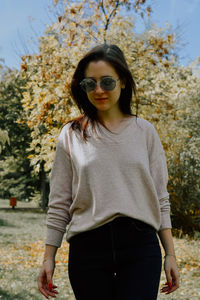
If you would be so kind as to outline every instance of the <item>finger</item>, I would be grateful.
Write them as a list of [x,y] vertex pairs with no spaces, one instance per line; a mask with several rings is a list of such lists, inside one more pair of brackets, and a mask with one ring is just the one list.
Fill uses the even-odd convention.
[[51,269],[47,269],[46,272],[47,283],[50,284],[52,284],[53,287],[52,276],[53,278],[53,270]]
[[170,286],[166,285],[162,287],[161,290],[162,291],[169,291],[169,287]]
[[171,291],[174,291],[179,288],[179,284],[177,282],[173,282],[172,288]]
[[168,290],[168,285],[165,285],[161,287],[161,290]]
[[57,288],[57,286],[53,284],[53,288]]
[[56,289],[52,287],[56,287],[54,285],[50,284],[48,284],[48,288],[47,291],[48,295],[53,296],[55,296],[55,294],[59,294],[60,293],[56,290],[54,290]]
[[175,291],[177,289],[172,289],[168,291],[167,290],[166,294],[169,294]]
[[54,291],[50,292],[48,290],[47,294],[48,292],[48,296],[50,296],[54,298],[56,298],[57,293],[52,292]]
[[171,275],[172,273],[172,291],[174,291],[179,288],[179,272],[172,270]]
[[44,288],[40,288],[39,290],[41,293],[42,294],[48,299],[49,299],[48,293],[46,292]]
[[170,271],[171,270],[166,270],[166,277],[168,286],[170,287],[172,283],[172,277]]
[[49,299],[48,294],[45,287],[44,283],[44,279],[42,275],[40,274],[39,273],[38,280],[38,290],[48,299]]
[[172,284],[169,282],[165,282],[164,286],[162,287],[160,291],[161,293],[165,293],[170,291],[172,287]]
[[166,288],[170,290],[172,287],[172,283],[171,282],[167,282],[165,285]]
[[165,293],[168,292],[168,288],[164,288],[160,290],[161,293]]
[[172,272],[173,281],[173,285],[177,287],[178,289],[179,285],[179,275],[180,277],[179,272]]
[[55,294],[59,294],[59,293],[56,289],[52,289],[52,291],[51,292]]
[[55,297],[56,294],[58,294],[60,293],[56,290],[57,286],[53,285],[51,287],[51,284],[46,284],[45,289],[45,293],[46,291],[47,295],[54,297]]
[[49,284],[48,282],[48,286],[50,293],[52,291],[53,285],[51,282]]
[[170,290],[172,289],[172,282],[169,282],[167,283]]
[[168,287],[168,286],[167,282],[165,282],[162,287],[163,288],[164,287]]
[[174,287],[173,285],[171,289],[168,289],[167,293],[165,294],[169,294],[175,291],[178,287],[174,285]]
[[168,285],[168,290],[169,292],[172,288],[172,278],[171,274],[170,269],[167,269],[165,270],[167,282],[166,284]]

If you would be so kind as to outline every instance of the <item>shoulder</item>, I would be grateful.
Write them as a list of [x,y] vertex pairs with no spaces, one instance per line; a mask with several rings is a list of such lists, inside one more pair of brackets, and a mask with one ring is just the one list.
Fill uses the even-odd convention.
[[155,133],[156,131],[156,130],[153,124],[148,121],[145,119],[138,117],[137,118],[136,123],[138,124],[142,131],[143,130],[145,132],[149,133],[147,134],[151,133]]
[[160,138],[160,137],[154,125],[148,121],[144,119],[140,118],[138,118],[138,122],[137,122],[142,130],[146,140],[149,151],[152,151],[158,149],[159,153],[161,151],[162,153],[163,149],[162,144]]
[[72,121],[70,121],[68,122],[62,126],[59,134],[58,139],[59,140],[69,135],[70,131],[70,126],[71,128]]
[[64,125],[63,126],[61,129],[60,133],[58,137],[57,147],[61,147],[62,148],[69,154],[69,145],[68,138],[70,133],[70,129],[72,122],[73,121],[70,121],[68,122]]
[[67,123],[62,126],[60,134],[63,134],[66,133],[64,134],[68,133],[71,126],[73,122],[74,121],[68,121]]

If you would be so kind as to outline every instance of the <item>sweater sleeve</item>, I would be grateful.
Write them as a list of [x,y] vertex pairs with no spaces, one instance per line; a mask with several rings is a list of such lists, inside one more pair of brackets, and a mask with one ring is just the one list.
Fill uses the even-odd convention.
[[67,136],[63,129],[58,139],[58,142],[56,146],[56,151],[52,169],[50,179],[50,189],[48,210],[47,219],[46,218],[47,232],[46,240],[45,244],[53,245],[59,247],[60,247],[62,242],[63,236],[66,231],[66,227],[70,220],[69,209],[72,202],[72,170],[71,165],[70,156],[66,148],[66,142]]
[[166,228],[172,228],[170,214],[170,209],[169,194],[167,190],[168,178],[168,172],[166,160],[165,153],[158,134],[155,128],[153,127],[152,135],[149,136],[151,140],[149,143],[149,152],[150,170],[156,190],[160,206],[161,218],[161,225],[159,229],[160,230]]

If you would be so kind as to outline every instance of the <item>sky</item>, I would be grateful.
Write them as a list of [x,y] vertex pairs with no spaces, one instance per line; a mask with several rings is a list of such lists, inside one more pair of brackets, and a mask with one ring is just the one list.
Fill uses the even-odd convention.
[[[4,65],[10,68],[20,68],[20,56],[33,52],[37,52],[38,46],[37,40],[44,32],[47,24],[51,24],[56,18],[58,11],[52,10],[52,0],[0,0],[0,59],[4,60]],[[199,32],[200,26],[200,0],[150,0],[152,4],[152,9],[153,11],[149,23],[154,23],[161,27],[166,27],[165,23],[168,22],[174,31],[178,30],[180,47],[179,48],[179,58],[180,64],[187,66],[190,62],[200,56],[200,36]],[[141,33],[144,29],[144,21],[138,18],[136,25],[136,31]]]

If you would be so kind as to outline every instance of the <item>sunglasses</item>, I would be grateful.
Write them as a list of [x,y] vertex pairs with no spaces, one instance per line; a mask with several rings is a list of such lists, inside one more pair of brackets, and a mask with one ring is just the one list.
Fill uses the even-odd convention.
[[[100,82],[100,86],[103,90],[108,91],[109,91],[113,90],[116,86],[116,84],[119,79],[117,79],[117,80],[111,77],[103,77]],[[94,80],[90,78],[84,78],[80,83],[80,87],[81,85],[82,90],[88,93],[95,90],[97,86],[97,82]]]

